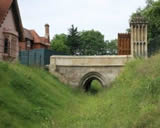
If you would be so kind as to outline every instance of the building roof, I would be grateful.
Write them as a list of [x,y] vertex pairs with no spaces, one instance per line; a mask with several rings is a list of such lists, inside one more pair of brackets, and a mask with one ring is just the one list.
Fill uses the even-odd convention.
[[0,0],[0,27],[3,22],[6,16],[11,5],[13,1],[14,0]]
[[24,29],[24,38],[31,40],[33,40],[33,37],[31,31],[25,28]]
[[16,25],[17,30],[19,34],[19,40],[22,41],[24,40],[23,30],[23,26],[22,23],[19,9],[18,5],[17,0],[0,0],[0,28],[1,26],[2,25],[4,21],[6,16],[7,16],[9,10],[12,6],[12,10],[14,14],[14,18]]
[[30,30],[31,33],[34,41],[34,43],[39,43],[45,45],[50,45],[47,38],[44,37],[40,37],[35,30]]
[[40,37],[42,42],[47,43],[49,43],[47,38],[43,37]]
[[35,30],[30,30],[31,33],[34,41],[36,43],[41,43],[41,41],[40,37]]

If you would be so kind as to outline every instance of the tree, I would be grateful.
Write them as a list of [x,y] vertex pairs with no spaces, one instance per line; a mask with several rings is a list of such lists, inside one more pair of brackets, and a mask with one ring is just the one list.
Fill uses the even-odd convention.
[[145,16],[149,23],[148,33],[149,39],[149,50],[150,54],[151,54],[159,50],[160,50],[160,37],[159,39],[160,35],[160,0],[159,1],[152,3],[152,6],[145,8],[142,13],[143,13],[144,17]]
[[127,33],[130,33],[131,31],[130,27],[129,29],[128,27],[126,30]]
[[79,54],[80,48],[80,37],[77,26],[76,29],[73,24],[69,30],[69,35],[67,37],[67,44],[66,42],[67,46],[71,49],[70,50],[71,55],[75,55]]
[[63,34],[59,34],[61,35],[55,35],[55,36],[51,42],[51,49],[56,50],[54,51],[60,52],[65,54],[69,54],[69,47],[66,45],[67,41],[67,35]]
[[[148,40],[149,46],[148,44],[149,48],[149,55],[151,55],[160,50],[160,0],[156,1],[152,0],[147,0],[146,2],[147,4],[145,8],[138,11],[138,13],[140,13],[148,22]],[[135,13],[133,13],[132,16],[132,18],[137,14]]]
[[80,33],[81,41],[80,54],[83,55],[102,55],[106,53],[106,45],[104,41],[104,35],[103,35],[98,31],[90,30],[88,31],[83,31]]
[[117,49],[118,43],[116,38],[115,40],[107,41],[106,40],[106,44],[107,54],[112,55],[117,55],[117,51],[118,47]]
[[107,53],[110,54],[116,54],[117,50],[117,40],[112,40],[111,42],[107,43],[104,41],[104,36],[101,32],[93,30],[84,31],[80,32],[78,32],[78,28],[76,26],[76,28],[72,25],[70,29],[69,30],[69,34],[67,35],[64,34],[56,35],[52,41],[52,43],[51,45],[53,50],[67,54],[74,55],[106,55]]
[[146,0],[146,4],[148,4],[146,6],[147,8],[152,6],[154,2],[154,0]]

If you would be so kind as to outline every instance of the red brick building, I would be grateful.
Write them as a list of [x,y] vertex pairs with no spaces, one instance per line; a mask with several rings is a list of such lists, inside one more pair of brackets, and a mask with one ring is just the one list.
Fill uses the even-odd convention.
[[23,32],[23,28],[21,20],[21,18],[18,5],[17,0],[0,0],[0,60],[14,60],[18,59],[19,49],[19,42],[22,41],[23,41],[24,37]]
[[130,33],[121,33],[119,34],[118,35],[118,55],[130,55],[131,53],[131,37]]
[[43,37],[39,36],[37,32],[34,30],[32,30],[24,29],[24,36],[25,40],[24,42],[20,42],[19,46],[21,51],[25,50],[40,49],[40,48],[49,49],[50,47],[50,39],[49,30],[49,26],[47,23],[45,26],[45,36]]
[[33,41],[33,37],[30,31],[24,28],[24,41],[19,43],[19,51],[26,50],[30,50],[32,47]]

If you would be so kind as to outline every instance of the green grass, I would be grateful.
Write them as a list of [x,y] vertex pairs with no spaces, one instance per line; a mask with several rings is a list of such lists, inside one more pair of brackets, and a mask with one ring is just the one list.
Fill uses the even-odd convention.
[[139,59],[128,63],[120,75],[113,83],[111,88],[102,89],[100,85],[94,80],[91,90],[97,91],[94,93],[85,93],[81,91],[72,89],[61,83],[53,76],[41,69],[31,68],[26,67],[19,64],[12,64],[0,62],[0,128],[159,128],[160,126],[160,55],[157,55],[147,60]]
[[95,95],[101,92],[104,88],[103,89],[99,81],[97,80],[93,80],[91,84],[91,86],[87,93],[94,95]]
[[63,111],[65,107],[65,105],[75,99],[71,94],[71,89],[57,81],[58,80],[45,71],[44,71],[40,69],[32,68],[28,68],[19,64],[16,64],[0,63],[0,128],[20,128],[24,127],[25,128],[44,128],[49,127],[52,125],[52,121],[53,119],[58,117],[59,116],[58,111]]

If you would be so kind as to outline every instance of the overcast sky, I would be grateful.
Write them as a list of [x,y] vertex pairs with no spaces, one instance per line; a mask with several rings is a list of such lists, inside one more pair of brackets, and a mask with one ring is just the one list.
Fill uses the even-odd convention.
[[117,38],[117,34],[125,32],[125,31],[129,26],[129,18],[133,11],[134,12],[135,12],[137,8],[142,7],[142,9],[145,5],[145,0],[18,0],[23,24],[24,27],[30,29],[35,29],[38,33],[39,35],[43,36],[44,34],[44,24],[48,23],[49,25],[50,23],[50,34],[52,39],[55,34],[65,33],[68,34],[68,28],[73,24],[78,27],[79,31],[84,30],[90,30],[92,29],[97,30],[101,32],[105,35],[105,40],[109,40]]

